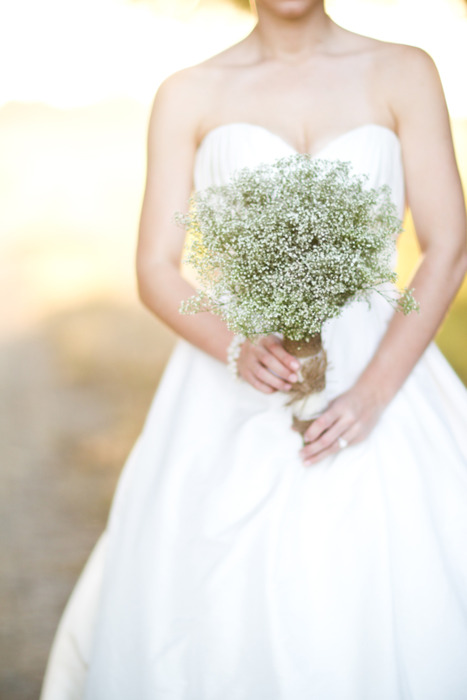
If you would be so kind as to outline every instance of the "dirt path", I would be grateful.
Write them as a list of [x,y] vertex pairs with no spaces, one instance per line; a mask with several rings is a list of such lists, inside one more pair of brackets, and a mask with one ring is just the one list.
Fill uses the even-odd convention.
[[172,342],[168,332],[142,311],[108,306],[94,306],[59,316],[38,328],[37,332],[0,347],[0,383],[2,394],[0,414],[0,508],[2,515],[0,534],[0,698],[11,700],[35,700],[38,696],[47,655],[61,611],[88,554],[104,525],[116,480],[131,446],[139,431]]

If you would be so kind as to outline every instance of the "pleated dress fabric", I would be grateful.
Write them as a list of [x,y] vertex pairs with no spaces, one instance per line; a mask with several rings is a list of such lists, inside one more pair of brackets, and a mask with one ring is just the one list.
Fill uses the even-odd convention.
[[[43,700],[273,700],[465,700],[467,696],[467,392],[435,345],[431,344],[368,438],[308,468],[299,459],[300,437],[290,429],[290,412],[283,394],[265,395],[231,377],[223,364],[181,340],[171,357],[142,430],[120,477],[106,530],[83,573],[58,629],[43,691]],[[323,338],[329,359],[327,386],[330,399],[351,387],[375,351],[393,312],[385,300],[375,294],[371,304],[354,303],[324,328]],[[235,122],[211,130],[199,146],[194,175],[196,188],[225,183],[236,169],[271,161],[296,151],[281,138],[260,126]],[[330,141],[315,157],[350,161],[355,171],[368,174],[370,187],[388,184],[400,215],[404,210],[404,183],[400,143],[395,133],[378,124],[365,124]]]

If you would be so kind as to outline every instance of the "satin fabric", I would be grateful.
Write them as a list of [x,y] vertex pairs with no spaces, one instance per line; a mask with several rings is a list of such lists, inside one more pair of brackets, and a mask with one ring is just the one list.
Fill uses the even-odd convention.
[[[224,365],[181,340],[170,360],[142,430],[120,478],[106,530],[79,581],[60,626],[50,658],[42,700],[311,700],[466,700],[467,689],[467,392],[436,347],[431,344],[368,438],[307,469],[299,459],[300,437],[290,430],[290,413],[283,394],[263,395],[245,383],[232,381]],[[330,399],[350,387],[377,348],[393,310],[376,294],[371,304],[353,303],[324,329],[323,336],[328,355],[327,387]],[[194,176],[196,189],[225,182],[237,168],[274,160],[296,151],[278,135],[253,124],[231,123],[209,131],[197,153]],[[368,123],[330,140],[314,157],[351,161],[356,172],[368,174],[370,186],[388,184],[400,215],[404,208],[404,183],[400,142],[392,130]]]

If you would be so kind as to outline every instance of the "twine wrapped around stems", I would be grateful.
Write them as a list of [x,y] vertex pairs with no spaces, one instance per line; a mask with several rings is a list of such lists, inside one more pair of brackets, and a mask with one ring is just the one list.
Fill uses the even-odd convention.
[[285,350],[300,360],[299,380],[293,384],[290,390],[287,405],[292,407],[293,418],[292,427],[303,436],[306,431],[316,418],[318,413],[325,405],[324,393],[326,382],[325,374],[327,365],[326,353],[323,347],[321,333],[316,333],[306,340],[296,341],[284,337],[283,346]]

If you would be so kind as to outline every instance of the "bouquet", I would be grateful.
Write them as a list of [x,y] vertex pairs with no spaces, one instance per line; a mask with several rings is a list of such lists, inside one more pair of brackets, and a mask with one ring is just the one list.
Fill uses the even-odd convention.
[[284,348],[300,360],[299,379],[290,390],[294,427],[302,434],[325,406],[325,384],[326,354],[321,342],[321,330],[325,322],[340,315],[347,303],[359,299],[370,300],[370,293],[376,290],[395,306],[407,313],[418,307],[410,291],[388,293],[382,286],[397,281],[391,265],[397,236],[402,228],[387,186],[367,188],[367,177],[354,174],[348,162],[318,159],[302,154],[295,154],[258,167],[239,170],[227,184],[195,192],[191,199],[188,214],[176,216],[189,233],[186,260],[199,276],[200,288],[196,295],[181,304],[181,313],[208,311],[220,315],[232,332],[253,340],[262,335],[276,333],[283,337]]

